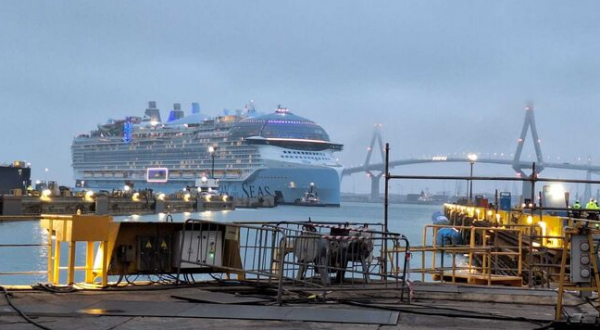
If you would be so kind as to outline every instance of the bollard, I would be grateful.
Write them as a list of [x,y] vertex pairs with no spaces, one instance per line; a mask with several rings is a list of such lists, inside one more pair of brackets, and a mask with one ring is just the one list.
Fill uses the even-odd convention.
[[95,203],[95,214],[98,215],[108,215],[109,211],[109,204],[108,197],[104,196],[97,196]]
[[202,199],[198,198],[197,200],[196,198],[196,208],[195,208],[197,212],[203,212],[205,209],[204,201]]
[[163,213],[165,208],[165,204],[164,200],[159,199],[155,199],[155,214],[162,213]]

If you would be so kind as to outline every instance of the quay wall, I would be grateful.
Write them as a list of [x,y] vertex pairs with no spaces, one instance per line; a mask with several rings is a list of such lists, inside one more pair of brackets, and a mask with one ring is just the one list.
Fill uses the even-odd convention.
[[168,213],[191,212],[201,212],[207,210],[234,210],[237,205],[252,205],[249,201],[244,204],[240,201],[193,199],[186,200],[180,199],[167,199],[163,200],[154,198],[139,200],[133,200],[129,197],[113,197],[99,196],[92,199],[73,196],[58,196],[47,198],[32,196],[0,196],[0,216],[37,216],[41,214],[61,214],[65,215],[80,214],[118,215]]

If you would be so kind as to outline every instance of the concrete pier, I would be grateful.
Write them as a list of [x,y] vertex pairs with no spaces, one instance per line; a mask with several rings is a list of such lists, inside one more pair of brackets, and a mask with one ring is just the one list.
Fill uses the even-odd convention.
[[112,197],[99,195],[90,200],[79,196],[57,196],[45,199],[41,197],[31,196],[0,196],[0,216],[36,216],[42,214],[61,214],[65,215],[80,214],[115,215],[146,214],[165,213],[192,212],[208,210],[232,210],[236,208],[233,201],[194,199],[158,199],[154,198],[148,199],[133,200],[130,196],[118,197]]
[[[193,295],[201,291],[220,292],[240,296],[269,298],[271,294],[268,288],[260,289],[251,286],[235,285],[224,286],[215,282],[179,288],[165,285],[149,285],[99,291],[79,291],[59,294],[35,290],[12,291],[12,300],[14,304],[36,322],[52,329],[228,329],[382,329],[536,329],[550,324],[554,316],[555,291],[439,284],[413,283],[413,302],[399,301],[400,292],[396,290],[380,290],[376,286],[358,291],[333,291],[325,297],[310,295],[311,291],[288,292],[285,307],[297,307],[298,311],[307,310],[317,314],[324,310],[357,312],[380,311],[399,311],[398,323],[392,325],[280,320],[250,320],[235,313],[227,317],[196,317],[191,314],[184,316],[177,316],[180,311],[193,306],[192,302],[175,298],[172,296]],[[21,318],[3,299],[0,303],[0,328],[8,330],[38,329]],[[575,296],[568,296],[564,310],[571,315],[585,315],[593,319],[597,313],[589,304]],[[227,305],[228,310],[244,310],[245,305]],[[119,310],[123,302],[130,302],[127,306],[135,306],[130,310]],[[102,310],[93,307],[110,305],[114,301],[114,308]],[[266,303],[258,305],[266,309],[279,308]],[[222,306],[204,302],[203,306],[210,308]],[[140,311],[135,308],[139,303]]]

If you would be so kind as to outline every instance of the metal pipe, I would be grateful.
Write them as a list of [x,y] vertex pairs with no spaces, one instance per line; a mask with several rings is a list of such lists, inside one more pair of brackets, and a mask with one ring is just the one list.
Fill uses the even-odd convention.
[[390,149],[389,147],[389,143],[386,143],[385,152],[385,187],[384,210],[384,231],[388,233],[388,213],[389,193],[389,181],[390,177],[389,170],[389,153]]
[[[408,240],[405,236],[403,236],[399,239],[404,241],[406,245],[405,260],[404,259],[403,272],[402,278],[401,297],[401,301],[403,301],[406,284],[407,278],[407,272],[408,264],[410,261],[411,256],[410,251],[410,244]],[[408,300],[409,304],[411,301],[411,297],[409,292]]]
[[285,232],[281,231],[282,239],[281,237],[279,248],[280,255],[279,256],[279,265],[280,269],[278,279],[278,285],[277,302],[281,307],[283,304],[283,277],[285,256],[285,252],[286,240],[287,240]]
[[473,182],[472,178],[473,176],[473,172],[474,162],[470,162],[470,178],[472,179],[469,179],[469,204],[472,204],[473,202],[472,196],[473,194]]
[[[532,223],[529,229],[529,235],[528,258],[529,269],[528,274],[528,287],[532,288],[534,286],[533,279],[533,252],[534,254],[533,247],[533,236],[534,224]],[[536,169],[536,165],[535,161],[532,165],[532,173],[530,177],[531,187],[531,203],[533,204],[532,211],[532,216],[536,208],[535,197],[535,191]]]
[[390,149],[389,147],[389,143],[386,143],[385,150],[385,184],[384,207],[384,236],[383,255],[383,259],[382,263],[383,269],[383,274],[387,276],[387,245],[388,221],[389,196],[389,153]]

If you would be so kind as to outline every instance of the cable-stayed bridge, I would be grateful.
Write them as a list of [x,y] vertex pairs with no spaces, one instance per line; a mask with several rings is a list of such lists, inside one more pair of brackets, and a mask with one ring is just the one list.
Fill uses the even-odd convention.
[[[528,132],[530,129],[536,158],[536,171],[538,174],[547,168],[582,171],[586,171],[586,180],[591,180],[592,173],[600,173],[600,165],[586,164],[576,164],[561,162],[546,162],[543,157],[539,137],[536,126],[533,106],[530,103],[525,109],[525,118],[520,136],[518,140],[517,149],[514,155],[513,159],[483,158],[478,158],[475,163],[493,164],[511,166],[518,176],[526,177],[532,173],[525,173],[525,169],[531,171],[533,165],[533,161],[525,161],[521,160],[521,156]],[[385,148],[381,134],[381,124],[376,124],[368,150],[365,162],[359,166],[346,167],[342,174],[347,176],[357,173],[365,173],[371,178],[371,199],[376,200],[379,196],[379,190],[381,179],[384,174],[385,166],[384,162],[376,163],[371,163],[372,156],[374,151],[380,151],[381,159],[385,159],[384,152]],[[390,160],[389,164],[390,168],[411,165],[431,163],[473,163],[474,161],[466,156],[435,156],[428,158],[418,158],[394,160]],[[586,183],[583,198],[585,200],[589,199],[591,195],[591,185]],[[524,182],[523,187],[523,195],[527,196],[531,194],[531,190],[530,185]]]

